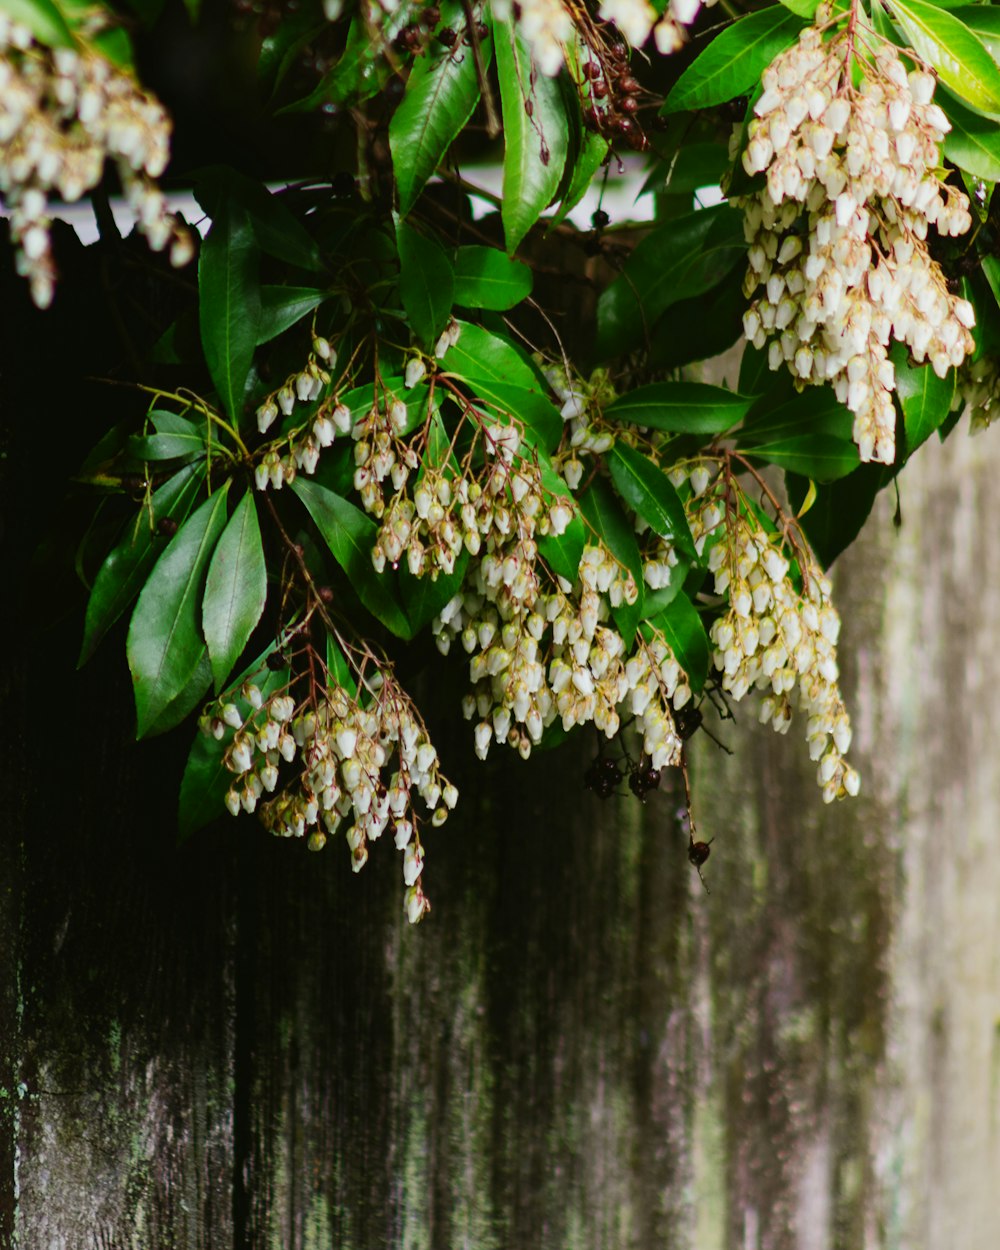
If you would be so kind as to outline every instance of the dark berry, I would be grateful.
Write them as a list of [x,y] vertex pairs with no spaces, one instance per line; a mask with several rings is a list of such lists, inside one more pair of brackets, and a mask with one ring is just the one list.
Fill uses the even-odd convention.
[[632,95],[640,90],[640,85],[636,79],[630,75],[625,75],[619,79],[617,85],[620,92],[624,95]]
[[428,29],[432,29],[437,26],[441,19],[440,7],[436,4],[432,4],[425,7],[421,16],[421,21]]
[[445,26],[437,35],[438,40],[446,47],[451,48],[456,44],[458,37],[454,29]]
[[610,222],[610,215],[604,210],[599,208],[593,212],[591,219],[593,227],[599,230],[605,228]]
[[265,662],[268,669],[273,672],[281,671],[288,666],[284,655],[277,650],[270,653],[267,657]]
[[179,526],[177,521],[173,518],[165,515],[157,520],[156,531],[159,536],[168,538],[177,533]]
[[638,101],[635,96],[628,95],[618,100],[618,106],[624,113],[633,114],[638,111]]
[[325,604],[329,604],[333,602],[335,596],[332,588],[327,585],[322,585],[317,588],[317,594],[320,600]]
[[710,843],[700,842],[691,842],[688,852],[688,857],[690,861],[696,868],[700,868],[707,860],[710,854]]

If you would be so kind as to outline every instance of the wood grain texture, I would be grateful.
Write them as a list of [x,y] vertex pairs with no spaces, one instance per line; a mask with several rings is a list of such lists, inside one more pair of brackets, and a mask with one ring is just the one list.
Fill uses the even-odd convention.
[[957,432],[943,449],[929,443],[906,475],[900,533],[884,508],[837,571],[845,684],[864,789],[859,801],[823,809],[797,725],[780,739],[745,714],[716,728],[735,754],[698,742],[693,766],[699,831],[715,838],[705,894],[686,860],[676,791],[601,804],[580,785],[592,738],[524,764],[511,755],[479,767],[444,695],[444,667],[421,679],[440,705],[432,730],[464,796],[449,824],[429,834],[426,876],[435,911],[416,931],[403,920],[400,857],[381,843],[357,878],[335,839],[320,856],[267,836],[252,820],[226,821],[178,849],[172,823],[183,742],[132,743],[128,683],[117,636],[80,675],[71,671],[82,613],[53,576],[32,577],[26,535],[8,553],[25,586],[19,617],[32,623],[4,665],[4,825],[0,848],[0,1169],[0,1245],[29,1250],[451,1250],[674,1250],[993,1250],[1000,1155],[1000,771],[996,768],[1000,535],[992,523],[1000,437]]

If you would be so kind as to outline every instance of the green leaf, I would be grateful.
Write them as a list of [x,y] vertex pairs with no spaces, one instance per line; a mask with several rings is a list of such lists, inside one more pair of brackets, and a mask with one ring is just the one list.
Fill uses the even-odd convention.
[[697,555],[683,506],[674,487],[661,468],[635,449],[622,442],[616,442],[606,457],[615,486],[623,499],[656,533],[692,558]]
[[200,249],[199,260],[199,316],[202,344],[211,377],[229,417],[238,424],[242,412],[244,388],[256,345],[261,314],[257,248],[249,217],[241,205],[231,202],[223,205]]
[[174,536],[156,564],[141,593],[128,631],[127,654],[133,682],[138,722],[137,737],[143,737],[188,684],[199,665],[205,645],[199,629],[199,610],[206,567],[226,521],[227,484],[203,503]]
[[624,568],[631,572],[638,591],[636,602],[631,605],[623,603],[611,610],[619,631],[628,648],[632,644],[643,610],[644,579],[642,561],[633,527],[608,483],[602,478],[595,478],[592,484],[578,499],[580,509],[595,533]]
[[807,20],[812,21],[819,6],[820,0],[781,0],[782,4],[793,13]]
[[572,583],[577,580],[580,562],[587,540],[587,531],[580,516],[575,514],[565,530],[561,535],[548,534],[537,538],[537,543],[540,554],[552,571]]
[[743,333],[743,315],[747,302],[742,289],[743,275],[738,265],[714,287],[701,295],[672,304],[656,322],[650,334],[649,363],[657,369],[670,369],[719,355],[736,343]]
[[554,198],[559,188],[567,155],[569,130],[563,96],[557,80],[539,72],[532,61],[529,43],[521,36],[512,19],[495,22],[496,62],[500,91],[505,143],[503,191],[501,214],[508,253],[512,253]]
[[198,663],[192,675],[178,694],[149,726],[144,735],[148,738],[166,732],[180,724],[202,703],[212,684],[212,671],[207,649],[203,644],[200,650]]
[[610,404],[605,411],[605,416],[616,421],[675,433],[718,434],[730,429],[744,417],[754,402],[754,398],[733,393],[722,388],[700,383],[673,382],[648,385],[627,393]]
[[147,414],[157,433],[150,435],[129,438],[129,452],[138,459],[151,462],[204,455],[206,451],[205,428],[176,413],[158,410]]
[[990,4],[964,5],[953,8],[949,5],[938,6],[952,8],[953,15],[967,26],[981,41],[996,61],[1000,62],[1000,11]]
[[326,638],[326,659],[328,679],[331,684],[335,684],[348,691],[353,697],[357,692],[357,684],[352,670],[344,654],[331,633],[327,631]]
[[12,20],[28,28],[39,42],[50,47],[63,47],[72,48],[76,46],[73,34],[58,6],[51,0],[3,0],[2,10]]
[[786,401],[775,404],[773,396],[766,394],[757,400],[739,435],[740,449],[752,448],[759,443],[769,443],[789,436],[829,434],[848,442],[853,438],[853,415],[836,397],[831,387],[814,387],[795,394]]
[[[221,741],[197,731],[187,761],[181,785],[178,818],[178,835],[181,842],[210,822],[226,814],[225,796],[234,778],[223,763],[224,753],[233,735],[230,729]],[[265,659],[278,648],[272,643],[264,653],[237,678],[230,691],[229,700],[235,703],[244,719],[250,716],[252,709],[240,690],[245,679],[252,677],[265,700],[285,687],[289,680],[289,670],[285,667],[274,672],[265,666]]]
[[952,130],[946,135],[943,148],[945,157],[967,173],[990,182],[1000,181],[1000,130],[996,122],[967,109],[948,93],[941,90],[938,101],[952,123]]
[[661,631],[671,648],[678,663],[685,672],[692,691],[697,692],[703,688],[708,673],[709,659],[709,640],[700,615],[685,593],[676,595],[664,611],[643,626],[643,633],[648,636],[655,630]]
[[403,639],[411,636],[410,625],[396,597],[392,579],[375,571],[371,555],[377,531],[375,523],[363,512],[346,500],[314,482],[298,476],[292,484],[292,489],[300,498],[312,517],[334,558],[346,574],[356,594],[367,609],[392,632]]
[[443,249],[435,239],[422,235],[403,221],[397,221],[396,236],[400,262],[400,295],[413,332],[426,347],[432,347],[446,324],[452,307],[454,287],[454,276],[451,265]]
[[632,252],[621,275],[603,292],[598,303],[598,356],[603,359],[643,347],[653,324],[668,307],[680,300],[700,294],[716,285],[736,263],[747,248],[743,237],[742,214],[726,203],[673,219],[653,231]]
[[959,97],[978,111],[989,115],[1000,116],[1000,69],[980,39],[957,17],[922,0],[891,0],[891,9],[915,52],[935,69],[941,81]]
[[97,574],[87,606],[84,634],[78,665],[82,666],[93,654],[105,634],[139,592],[155,562],[166,544],[156,533],[156,523],[165,518],[180,522],[186,518],[204,481],[204,464],[192,464],[181,469],[153,494],[149,513],[144,507],[130,525],[126,536],[108,555]]
[[274,285],[260,286],[261,314],[256,338],[258,345],[269,342],[304,318],[328,297],[328,292],[309,287]]
[[267,594],[266,566],[254,496],[248,491],[236,507],[216,547],[207,573],[202,610],[202,624],[210,658],[215,690],[219,691],[244,649],[263,612]]
[[249,217],[255,239],[261,251],[294,267],[320,272],[324,267],[319,247],[300,220],[286,205],[278,195],[272,193],[258,181],[245,176],[228,166],[212,166],[196,171],[194,193],[198,202],[213,220],[230,204],[238,205]]
[[939,378],[930,364],[917,365],[911,362],[905,344],[893,344],[890,356],[895,367],[896,391],[903,413],[906,436],[906,448],[908,457],[941,426],[949,414],[955,394],[957,375],[955,369],[949,369],[944,379]]
[[455,280],[454,301],[464,307],[502,311],[513,307],[531,294],[533,282],[532,272],[527,265],[511,258],[498,249],[477,245],[461,247],[456,253],[454,271]]
[[572,168],[572,175],[559,207],[550,222],[550,229],[560,224],[584,197],[589,188],[598,169],[602,166],[610,150],[610,145],[607,139],[595,132],[585,131],[581,140],[580,149]]
[[[822,568],[827,569],[838,555],[856,539],[870,513],[878,492],[892,479],[893,470],[884,465],[861,464],[851,473],[835,482],[816,486],[815,501],[799,522]],[[810,483],[808,478],[787,471],[785,478],[788,495],[793,510],[797,512],[806,499]]]
[[851,442],[835,435],[821,433],[796,435],[755,446],[748,454],[821,482],[832,481],[845,476],[858,467],[859,459],[857,447]]
[[[407,14],[405,8],[393,14],[380,13],[379,22],[385,27],[373,37],[366,14],[352,18],[343,52],[340,58],[307,96],[279,109],[277,115],[305,112],[314,113],[331,104],[359,104],[381,91],[393,73],[392,65],[383,50],[396,37]],[[324,32],[322,23],[317,32],[307,28],[292,47],[297,48]],[[286,52],[281,61],[281,77],[286,72],[291,59]],[[288,23],[289,15],[284,15],[278,31]]]
[[448,350],[442,362],[446,369],[462,379],[490,381],[529,389],[539,387],[535,372],[516,349],[504,339],[475,324],[459,321],[460,335],[458,342]]
[[461,588],[469,560],[469,552],[463,549],[458,558],[451,575],[439,570],[436,578],[427,573],[419,577],[412,576],[404,561],[400,567],[400,583],[403,602],[413,636],[429,624]]
[[748,92],[757,85],[763,72],[779,53],[795,41],[803,24],[801,17],[780,6],[773,6],[740,18],[720,33],[681,75],[671,90],[661,112],[668,113],[704,108],[723,103]]
[[[451,49],[443,49],[438,45],[416,60],[407,83],[406,92],[389,125],[389,138],[401,217],[408,214],[429,177],[434,173],[451,144],[470,118],[480,94],[474,58],[470,49],[459,42]],[[492,39],[479,41],[484,64],[488,68],[492,55]]]

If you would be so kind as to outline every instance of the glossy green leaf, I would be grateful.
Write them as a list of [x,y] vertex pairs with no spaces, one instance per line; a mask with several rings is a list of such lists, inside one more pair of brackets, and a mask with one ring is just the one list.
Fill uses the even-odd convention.
[[477,325],[459,321],[460,334],[457,344],[449,348],[442,362],[443,368],[463,379],[490,381],[530,389],[539,387],[537,376],[531,366],[509,342]]
[[[826,569],[857,537],[871,511],[878,492],[892,479],[893,471],[885,465],[861,464],[853,472],[834,482],[816,486],[814,503],[801,518],[800,525],[821,566]],[[797,512],[805,501],[811,479],[789,472],[785,476],[787,492],[793,510]]]
[[402,220],[397,222],[396,237],[400,262],[400,295],[412,329],[424,346],[431,349],[446,324],[452,307],[454,288],[454,275],[450,261],[439,243],[428,235],[422,235]]
[[[393,41],[409,14],[404,5],[393,14],[381,13],[379,19],[385,28],[373,37],[367,15],[360,14],[352,19],[343,52],[338,61],[322,78],[309,94],[278,110],[278,115],[305,112],[313,113],[330,105],[359,104],[381,91],[393,73],[392,63],[384,54],[385,46]],[[279,77],[284,76],[292,58],[286,52],[281,60]],[[315,35],[307,28],[292,48],[299,47]],[[279,29],[287,23],[291,15],[283,15]],[[321,25],[317,33],[324,33]]]
[[[229,729],[220,741],[199,731],[195,735],[181,783],[178,819],[178,836],[181,841],[215,819],[228,814],[223,800],[235,777],[223,764],[224,753],[233,736],[233,731]],[[283,690],[289,680],[289,671],[285,667],[274,672],[264,665],[267,657],[277,649],[274,643],[252,664],[233,683],[228,697],[238,708],[245,720],[253,709],[242,693],[241,687],[245,679],[251,677],[265,699]]]
[[894,344],[890,356],[895,367],[896,391],[903,413],[906,436],[906,449],[908,457],[939,428],[950,413],[956,389],[956,370],[951,368],[943,379],[939,378],[930,364],[912,364],[904,344]]
[[459,248],[455,254],[454,267],[454,301],[465,307],[498,311],[510,309],[530,295],[533,283],[532,272],[527,265],[509,257],[499,249],[476,245]]
[[267,594],[266,566],[254,495],[248,491],[236,507],[216,547],[208,569],[202,607],[202,622],[216,691],[220,691],[242,653],[263,612]]
[[439,571],[435,579],[428,572],[419,577],[412,576],[404,561],[400,567],[400,584],[403,603],[414,636],[432,621],[461,588],[469,560],[469,553],[463,549],[458,558],[451,574]]
[[267,343],[300,321],[321,304],[328,297],[326,291],[300,286],[266,285],[260,287],[261,314],[257,332],[257,345]]
[[1000,69],[980,39],[957,17],[923,0],[891,0],[892,11],[914,51],[935,69],[941,81],[961,99],[980,112],[995,116],[1000,115]]
[[580,516],[575,514],[565,531],[559,535],[548,534],[537,538],[538,549],[542,559],[552,571],[572,583],[577,580],[580,562],[587,539],[587,531]]
[[754,446],[747,454],[821,482],[832,481],[845,476],[858,467],[859,459],[857,447],[851,442],[834,434],[813,434],[793,435]]
[[606,457],[614,483],[621,497],[656,533],[692,558],[696,555],[694,543],[682,504],[673,485],[661,468],[640,452],[623,442],[616,442]]
[[339,685],[353,695],[357,693],[357,683],[352,669],[343,651],[332,634],[327,631],[326,636],[326,660],[328,680],[333,684]]
[[722,388],[700,383],[670,382],[640,387],[621,396],[606,408],[605,416],[615,421],[677,433],[718,434],[730,429],[744,417],[754,402],[754,398],[733,393]]
[[[425,56],[416,59],[407,83],[406,92],[389,125],[389,139],[401,216],[408,214],[429,177],[434,173],[452,143],[471,116],[480,94],[474,57],[469,48],[458,44],[450,50],[434,44]],[[492,56],[492,40],[488,37],[480,42],[484,65],[488,67]]]
[[938,102],[944,110],[952,124],[952,130],[946,135],[943,148],[945,157],[967,173],[990,182],[1000,181],[1000,129],[997,122],[973,112],[948,93],[942,90],[938,95]]
[[596,132],[584,131],[580,145],[580,149],[572,166],[572,176],[557,210],[550,222],[550,229],[560,224],[581,201],[589,189],[596,173],[607,158],[611,147],[608,140]]
[[701,295],[672,304],[655,323],[650,334],[649,364],[656,369],[672,369],[719,355],[735,344],[743,334],[743,316],[747,302],[742,289],[743,274],[740,266],[736,266],[715,286]]
[[315,271],[323,270],[323,260],[318,246],[299,218],[283,201],[281,196],[271,192],[259,182],[227,166],[212,166],[197,170],[193,189],[197,200],[214,222],[227,205],[238,205],[249,219],[256,242],[262,252],[297,268]]
[[28,28],[40,43],[53,47],[75,47],[75,39],[59,7],[51,0],[3,0],[2,10],[12,20]]
[[141,593],[130,624],[126,650],[134,688],[138,723],[137,736],[142,738],[193,677],[199,665],[204,647],[199,621],[203,583],[208,562],[226,522],[226,501],[229,483],[204,502],[174,536],[156,564]]
[[207,649],[203,644],[200,651],[198,662],[191,676],[177,695],[148,727],[145,736],[149,738],[169,731],[177,726],[202,705],[212,685],[212,671]]
[[[962,5],[952,9],[953,15],[967,26],[981,41],[996,61],[1000,63],[1000,10],[990,4],[981,4],[977,5]],[[952,7],[946,4],[939,7]]]
[[795,41],[803,24],[801,17],[781,6],[773,6],[740,18],[721,32],[681,75],[669,93],[661,112],[668,113],[704,108],[723,103],[748,92],[757,85],[764,70],[779,53]]
[[793,13],[812,22],[821,0],[781,0],[782,5]]
[[789,399],[776,403],[772,395],[765,395],[756,401],[738,436],[741,449],[751,448],[759,443],[768,443],[796,435],[828,434],[849,442],[853,435],[854,416],[836,397],[831,387],[810,387],[800,393],[793,393]]
[[238,425],[242,411],[244,389],[257,341],[261,312],[258,272],[258,250],[248,214],[239,204],[230,201],[222,204],[199,254],[199,317],[202,345],[212,379],[228,416]]
[[603,292],[598,303],[598,355],[602,359],[644,347],[653,324],[668,307],[680,300],[697,295],[712,288],[734,267],[745,251],[741,214],[728,203],[673,219],[653,231],[633,251],[622,274]]
[[678,593],[662,613],[643,625],[643,633],[650,634],[655,630],[660,631],[670,646],[678,663],[687,675],[692,691],[697,692],[703,688],[708,673],[710,650],[708,637],[701,616],[686,594]]
[[300,498],[312,517],[335,560],[345,572],[355,593],[367,609],[392,632],[401,638],[408,638],[411,632],[409,623],[397,599],[393,581],[387,574],[377,574],[372,563],[372,551],[378,527],[365,513],[346,500],[313,481],[298,475],[291,488]]
[[178,414],[167,411],[152,411],[148,417],[157,433],[149,435],[132,437],[129,441],[129,452],[138,459],[152,462],[204,455],[206,451],[205,426],[194,422]]
[[633,527],[608,483],[602,478],[595,478],[591,485],[578,499],[580,509],[594,532],[588,536],[588,543],[593,543],[599,537],[619,563],[632,574],[638,593],[635,603],[631,605],[624,603],[611,609],[618,629],[627,646],[631,646],[643,611],[644,582],[642,561]]
[[530,45],[519,32],[513,19],[495,22],[496,65],[500,89],[505,144],[503,190],[501,213],[508,253],[512,253],[554,198],[559,188],[567,155],[569,130],[563,95],[557,80],[538,71],[531,58]]
[[192,464],[181,469],[152,495],[150,511],[142,509],[130,525],[124,538],[105,559],[94,582],[87,607],[84,634],[78,665],[82,666],[93,654],[105,634],[139,592],[155,562],[166,546],[166,540],[156,533],[156,523],[165,518],[180,523],[187,517],[204,481],[204,464]]

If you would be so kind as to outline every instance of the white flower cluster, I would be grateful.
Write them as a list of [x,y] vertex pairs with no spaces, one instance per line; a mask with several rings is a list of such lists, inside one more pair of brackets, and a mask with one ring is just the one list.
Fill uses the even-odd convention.
[[[853,34],[845,28],[825,42],[819,29],[810,27],[766,69],[742,164],[750,175],[767,171],[765,189],[741,199],[750,251],[745,293],[765,288],[744,316],[746,337],[758,348],[768,347],[770,368],[786,363],[800,385],[832,383],[838,398],[855,414],[854,435],[863,461],[894,462],[894,368],[886,355],[891,339],[906,343],[917,362],[928,360],[940,377],[972,351],[973,306],[952,294],[926,243],[929,226],[946,235],[962,235],[971,225],[967,197],[940,179],[940,145],[951,124],[933,100],[934,78],[924,71],[907,72],[896,48],[883,42],[873,57],[861,57]],[[861,70],[860,86],[852,85],[852,66]]]
[[[258,490],[281,489],[285,483],[291,483],[300,469],[309,476],[316,471],[322,450],[332,445],[337,435],[351,432],[352,418],[350,410],[334,399],[320,406],[312,420],[289,434],[285,450],[278,446],[269,447],[255,467],[255,484]],[[261,434],[267,433],[279,416],[291,417],[297,405],[312,405],[331,382],[330,369],[336,365],[336,352],[327,339],[314,335],[310,354],[304,367],[287,378],[280,388],[268,395],[256,410],[257,427]]]
[[759,718],[780,733],[786,732],[792,719],[791,692],[797,689],[799,708],[807,716],[806,733],[811,758],[818,762],[818,779],[825,803],[859,792],[859,775],[843,758],[851,742],[850,720],[838,687],[839,672],[836,653],[841,621],[831,601],[831,584],[803,550],[798,553],[803,584],[801,591],[794,586],[789,563],[774,536],[768,534],[747,507],[721,489],[709,492],[691,519],[701,542],[712,542],[707,560],[717,593],[728,595],[729,610],[712,625],[713,663],[721,675],[721,688],[738,702],[752,689],[766,691]]
[[[694,21],[702,6],[703,0],[671,0],[662,15],[648,0],[601,0],[598,10],[599,18],[615,25],[631,47],[641,48],[652,32],[659,53],[668,54],[682,46],[685,38],[684,28]],[[560,72],[565,58],[565,48],[574,41],[578,30],[574,7],[561,0],[518,0],[518,29],[531,48],[533,59],[543,74],[554,76]],[[511,0],[492,0],[491,9],[496,20],[505,20],[514,9]],[[718,0],[704,0],[706,8]],[[580,37],[585,40],[585,32],[581,30]]]
[[35,42],[30,31],[0,12],[0,189],[9,211],[18,272],[28,278],[34,303],[44,309],[53,299],[56,273],[50,247],[49,197],[54,193],[73,203],[102,180],[106,158],[115,161],[127,198],[137,217],[138,228],[155,252],[170,246],[170,262],[179,268],[195,254],[192,237],[167,210],[165,198],[154,183],[168,162],[170,124],[166,112],[153,97],[139,88],[133,77],[88,47],[48,49]]
[[692,696],[686,678],[664,640],[640,641],[631,657],[610,619],[612,607],[635,602],[638,591],[634,580],[601,543],[585,546],[574,584],[558,577],[550,592],[542,591],[540,574],[533,568],[535,545],[527,533],[521,535],[519,551],[504,558],[493,551],[473,567],[465,589],[452,599],[432,625],[441,650],[447,652],[456,637],[469,655],[472,690],[462,702],[466,719],[475,719],[476,754],[485,759],[492,741],[509,743],[526,759],[546,728],[559,719],[564,730],[590,722],[610,739],[620,730],[622,714],[629,711],[640,719],[646,753],[652,757],[654,769],[678,761],[681,744],[672,718],[672,707],[680,708]]
[[[364,685],[366,703],[335,683],[298,705],[290,693],[278,693],[266,698],[252,681],[244,684],[241,694],[251,710],[245,717],[236,702],[223,701],[207,710],[200,721],[204,732],[222,738],[228,726],[236,731],[224,754],[224,764],[235,776],[225,802],[231,813],[259,811],[264,826],[280,837],[309,837],[309,848],[318,851],[343,824],[355,872],[367,863],[369,843],[377,840],[388,827],[404,858],[405,908],[410,922],[417,923],[430,908],[420,882],[424,858],[413,807],[415,793],[424,801],[434,826],[442,825],[457,802],[458,790],[441,775],[437,753],[407,696],[390,675],[379,674]],[[299,759],[299,775],[279,790],[282,766]]]

